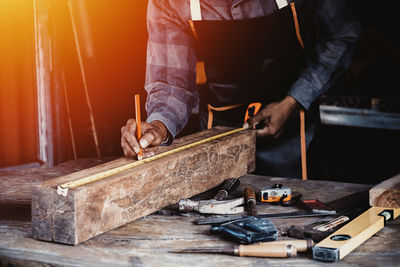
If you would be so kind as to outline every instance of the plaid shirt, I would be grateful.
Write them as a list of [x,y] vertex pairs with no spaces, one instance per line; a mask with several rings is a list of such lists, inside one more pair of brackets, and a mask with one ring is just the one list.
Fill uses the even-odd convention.
[[[162,121],[174,137],[181,131],[186,124],[194,107],[198,102],[198,95],[196,89],[196,63],[195,40],[188,26],[188,21],[191,17],[189,0],[149,0],[147,17],[149,38],[148,44],[145,88],[148,94],[146,108],[149,122],[156,120]],[[336,79],[349,64],[355,45],[360,33],[360,25],[352,16],[345,0],[300,0],[295,3],[302,1],[316,1],[317,7],[317,21],[320,32],[319,38],[314,47],[314,52],[307,60],[307,65],[289,91],[288,94],[292,96],[306,109],[323,93],[327,91]],[[202,20],[237,20],[262,16],[273,13],[277,8],[274,0],[201,0]]]

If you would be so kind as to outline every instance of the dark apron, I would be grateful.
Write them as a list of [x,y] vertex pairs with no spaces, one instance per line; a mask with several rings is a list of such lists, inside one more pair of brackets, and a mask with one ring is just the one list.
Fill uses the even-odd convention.
[[[199,89],[200,99],[200,115],[203,128],[207,125],[208,111],[207,104],[218,107],[236,104],[243,104],[241,107],[222,112],[214,113],[213,126],[220,125],[242,127],[246,106],[252,102],[260,102],[264,105],[281,100],[285,97],[289,89],[299,76],[299,72],[305,67],[305,55],[296,33],[293,13],[289,5],[268,16],[242,20],[192,21],[196,36],[199,58],[204,61],[207,84]],[[301,164],[299,128],[299,114],[297,111],[290,119],[285,132],[279,139],[257,138],[256,173],[284,177],[301,177]],[[306,116],[307,122],[306,132],[307,144],[311,141],[315,127],[310,122],[310,116]]]

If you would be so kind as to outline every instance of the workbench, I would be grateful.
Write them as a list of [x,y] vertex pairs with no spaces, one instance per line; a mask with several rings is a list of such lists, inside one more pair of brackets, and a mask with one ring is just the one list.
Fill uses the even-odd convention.
[[[295,257],[281,259],[273,258],[256,258],[211,254],[175,254],[168,251],[190,247],[218,246],[231,245],[231,242],[211,233],[208,225],[195,225],[193,221],[203,215],[189,214],[188,216],[172,215],[168,212],[158,212],[93,238],[77,246],[72,246],[40,241],[32,239],[30,216],[30,196],[32,184],[103,163],[111,159],[84,159],[65,163],[53,168],[42,168],[0,172],[0,266],[169,266],[270,266],[281,265],[294,266],[347,265],[351,264],[369,266],[399,266],[400,258],[400,224],[399,220],[388,223],[386,227],[363,244],[340,262],[326,263],[313,260],[311,254],[300,253]],[[317,199],[326,202],[360,191],[368,190],[371,185],[338,182],[277,178],[249,174],[240,178],[240,187],[235,190],[231,197],[241,196],[245,186],[250,185],[256,189],[276,183],[282,183],[303,194],[304,199]],[[295,218],[290,219],[271,219],[279,229],[295,224],[301,225],[316,219],[314,218]],[[257,206],[258,213],[290,212],[299,210],[297,208],[263,204]]]

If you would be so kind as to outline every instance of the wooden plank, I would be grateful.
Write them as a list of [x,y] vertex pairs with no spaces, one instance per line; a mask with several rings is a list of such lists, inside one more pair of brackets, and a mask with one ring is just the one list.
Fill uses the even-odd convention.
[[390,179],[384,181],[376,186],[370,190],[370,205],[375,207],[396,208],[400,208],[400,173]]
[[[95,167],[44,182],[32,188],[32,230],[34,238],[43,240],[75,245],[110,230],[139,218],[150,214],[164,207],[175,203],[181,198],[187,198],[212,188],[228,178],[241,176],[255,169],[255,133],[251,131],[244,131],[191,148],[145,164],[114,175],[110,177],[69,190],[67,197],[58,194],[56,189],[58,185],[126,164],[133,161],[123,158]],[[160,147],[159,153],[228,131],[230,128],[218,127],[175,140],[174,144],[168,147]]]
[[83,169],[88,168],[116,159],[116,157],[111,158],[86,158],[63,163],[51,168],[33,168],[20,170],[0,171],[0,204],[31,204],[32,187],[44,181],[52,179],[72,173]]

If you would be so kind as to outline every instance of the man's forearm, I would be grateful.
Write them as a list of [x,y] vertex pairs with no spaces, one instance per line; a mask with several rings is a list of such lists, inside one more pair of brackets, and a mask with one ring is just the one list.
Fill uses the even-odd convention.
[[350,13],[349,8],[344,0],[321,0],[319,9],[320,31],[320,36],[313,49],[314,49],[307,61],[306,67],[302,72],[298,80],[292,86],[288,94],[295,98],[305,109],[309,109],[311,105],[322,93],[326,92],[349,65],[361,30],[360,24]]

